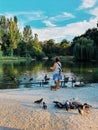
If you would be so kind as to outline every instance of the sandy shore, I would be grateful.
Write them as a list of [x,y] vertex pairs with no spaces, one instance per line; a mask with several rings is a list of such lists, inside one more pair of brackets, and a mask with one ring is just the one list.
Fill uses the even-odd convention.
[[[82,88],[70,89],[72,88],[61,88],[56,91],[52,91],[48,88],[47,87],[43,87],[39,89],[33,89],[35,88],[29,89],[24,89],[4,90],[0,90],[0,130],[98,130],[98,103],[98,84],[93,84],[92,87],[90,86]],[[90,113],[83,115],[84,116],[79,115],[78,111],[76,110],[71,110],[68,112],[64,109],[58,109],[54,107],[53,101],[55,100],[59,101],[63,103],[67,100],[71,99],[74,98],[83,103],[86,102],[92,105],[93,106],[91,109]],[[47,110],[42,109],[42,104],[35,104],[34,101],[41,98],[43,98],[46,103],[48,107]]]

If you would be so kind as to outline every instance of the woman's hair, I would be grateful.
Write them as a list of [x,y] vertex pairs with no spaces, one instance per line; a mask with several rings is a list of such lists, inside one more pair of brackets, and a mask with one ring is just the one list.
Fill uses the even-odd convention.
[[55,60],[56,62],[60,61],[58,56],[57,58],[56,56]]

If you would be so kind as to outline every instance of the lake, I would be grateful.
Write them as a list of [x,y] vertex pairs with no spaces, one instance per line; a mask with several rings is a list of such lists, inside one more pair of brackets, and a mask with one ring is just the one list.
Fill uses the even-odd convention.
[[[50,78],[50,81],[48,82],[52,82],[52,72],[49,67],[53,65],[53,61],[42,61],[22,62],[9,62],[5,61],[7,62],[0,62],[0,89],[5,89],[22,88],[31,88],[40,86],[40,82],[42,82],[46,73],[49,78]],[[62,74],[63,78],[65,74],[66,77],[69,77],[69,81],[73,80],[72,79],[72,78],[76,78],[77,82],[78,81],[82,80],[83,82],[85,81],[87,83],[98,83],[98,64],[96,63],[80,63],[76,62],[76,63],[70,61],[68,62],[62,62]],[[18,85],[15,80],[19,81]],[[45,85],[48,86],[49,88],[49,85]],[[15,79],[14,81],[13,78]],[[69,86],[71,86],[70,84]]]

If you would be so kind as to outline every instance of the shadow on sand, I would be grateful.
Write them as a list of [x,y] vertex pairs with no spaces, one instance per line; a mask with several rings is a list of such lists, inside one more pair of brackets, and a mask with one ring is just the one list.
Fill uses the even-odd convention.
[[19,130],[21,129],[13,128],[12,128],[0,126],[0,130]]

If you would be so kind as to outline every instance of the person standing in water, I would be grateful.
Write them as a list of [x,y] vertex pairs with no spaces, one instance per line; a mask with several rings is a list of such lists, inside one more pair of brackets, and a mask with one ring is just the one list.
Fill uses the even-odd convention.
[[49,68],[53,71],[53,79],[56,85],[56,88],[59,88],[60,86],[60,80],[62,79],[61,70],[62,72],[62,67],[61,63],[58,56],[57,58],[56,56],[55,61],[55,62],[53,66]]

